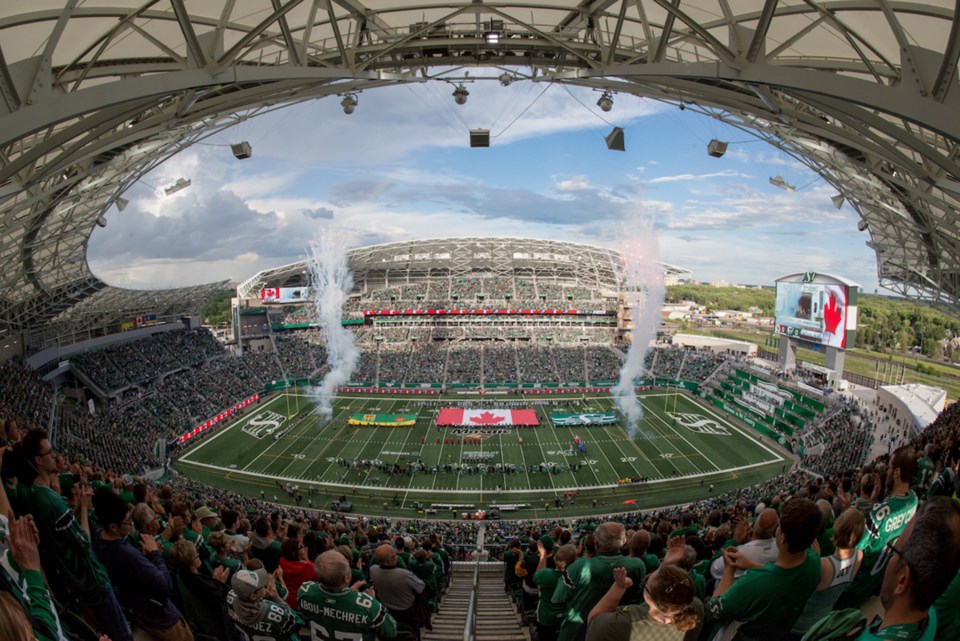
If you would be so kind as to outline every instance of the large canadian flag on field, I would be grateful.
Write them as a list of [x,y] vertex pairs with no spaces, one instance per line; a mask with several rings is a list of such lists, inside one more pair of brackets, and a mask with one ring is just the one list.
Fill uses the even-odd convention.
[[459,408],[442,408],[439,414],[437,421],[438,426],[460,426],[483,427],[512,426],[516,425],[523,426],[535,426],[539,423],[534,409],[511,410],[485,409],[479,410],[467,410]]

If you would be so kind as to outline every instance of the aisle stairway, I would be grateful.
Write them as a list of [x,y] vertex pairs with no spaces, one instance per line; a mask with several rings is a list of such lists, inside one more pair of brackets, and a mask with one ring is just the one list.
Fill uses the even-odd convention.
[[[501,563],[481,563],[477,609],[476,641],[529,641],[529,633],[522,625],[510,599],[503,589],[503,567]],[[474,564],[470,562],[454,563],[452,579],[448,590],[444,596],[438,613],[432,618],[433,631],[424,632],[423,641],[462,641],[472,587]]]

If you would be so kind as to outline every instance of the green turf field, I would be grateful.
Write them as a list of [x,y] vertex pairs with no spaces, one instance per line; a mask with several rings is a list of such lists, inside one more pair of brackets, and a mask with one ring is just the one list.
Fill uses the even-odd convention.
[[[708,495],[712,484],[717,492],[777,475],[789,461],[783,453],[693,397],[660,390],[645,392],[640,398],[646,414],[639,435],[631,440],[620,425],[553,427],[548,414],[610,411],[614,405],[609,397],[472,400],[473,408],[494,407],[512,401],[514,409],[535,408],[541,425],[521,428],[437,428],[435,419],[441,407],[451,407],[462,398],[444,400],[403,397],[340,397],[335,401],[333,419],[323,422],[307,395],[279,394],[248,410],[242,418],[182,454],[176,466],[188,476],[271,500],[291,502],[277,483],[299,485],[303,507],[327,508],[329,498],[347,494],[358,506],[378,511],[408,511],[414,503],[470,505],[480,509],[493,503],[526,505],[539,513],[555,509],[554,497],[579,490],[576,502],[565,501],[564,512],[608,511],[633,499],[637,506],[667,505]],[[348,426],[347,419],[356,414],[418,414],[413,427]],[[387,465],[399,464],[403,472],[395,474],[351,462],[377,459]],[[649,480],[641,484],[618,484],[618,480],[643,476]],[[585,442],[586,454],[578,454],[573,443],[576,434]],[[419,461],[427,470],[408,474],[408,463]],[[472,469],[446,472],[445,465],[467,464]],[[486,456],[487,473],[481,473],[478,462],[467,459]],[[556,471],[541,471],[545,463]]]

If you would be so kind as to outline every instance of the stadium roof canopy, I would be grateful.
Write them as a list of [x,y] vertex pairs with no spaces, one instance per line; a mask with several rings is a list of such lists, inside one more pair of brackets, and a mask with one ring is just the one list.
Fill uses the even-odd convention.
[[[480,272],[494,276],[529,278],[573,282],[597,291],[606,290],[615,293],[624,289],[624,265],[620,254],[613,250],[573,242],[519,238],[479,237],[460,237],[396,242],[349,250],[348,260],[356,289],[374,289],[434,278],[456,278]],[[305,260],[259,272],[237,287],[240,298],[257,297],[263,287],[296,287],[308,284],[308,268]],[[665,282],[670,283],[688,279],[692,276],[689,270],[661,263]]]
[[[593,87],[654,98],[712,116],[764,139],[800,159],[835,187],[856,208],[876,254],[880,283],[897,292],[957,309],[960,292],[960,236],[957,221],[960,192],[960,90],[957,67],[960,50],[960,6],[953,0],[906,2],[895,0],[445,0],[415,3],[398,0],[35,0],[0,4],[0,330],[53,329],[77,303],[109,286],[91,274],[86,261],[86,243],[100,216],[132,182],[180,150],[246,118],[294,103],[392,84],[454,79],[477,67],[489,67],[493,78],[505,72],[515,81],[545,81]],[[69,323],[102,322],[77,311]],[[140,312],[152,312],[149,295]]]

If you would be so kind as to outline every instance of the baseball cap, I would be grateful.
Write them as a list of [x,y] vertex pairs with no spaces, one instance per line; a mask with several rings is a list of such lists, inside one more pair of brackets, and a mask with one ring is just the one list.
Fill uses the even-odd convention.
[[552,551],[554,546],[554,541],[552,537],[548,535],[540,535],[539,540],[542,544],[545,550],[548,552]]
[[236,572],[231,582],[231,587],[239,598],[244,599],[248,599],[258,590],[266,586],[271,578],[265,570],[261,568],[254,571],[246,570],[240,570]]

